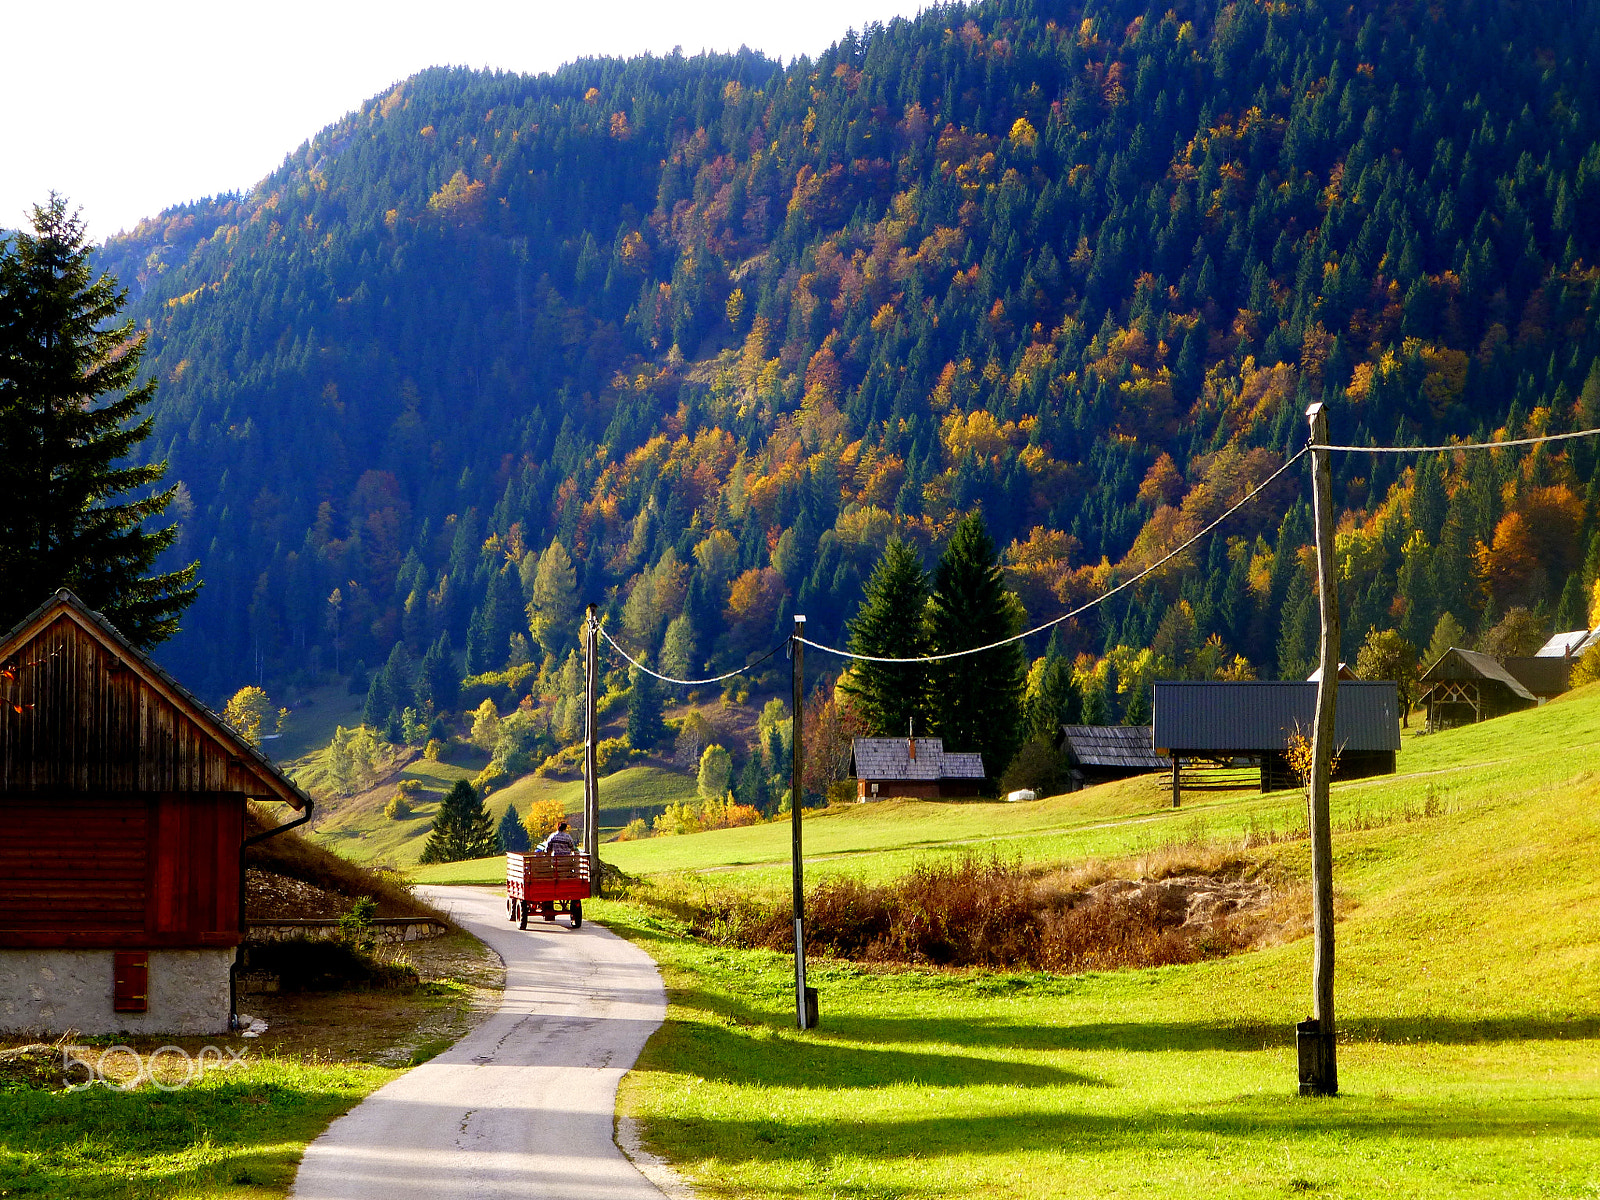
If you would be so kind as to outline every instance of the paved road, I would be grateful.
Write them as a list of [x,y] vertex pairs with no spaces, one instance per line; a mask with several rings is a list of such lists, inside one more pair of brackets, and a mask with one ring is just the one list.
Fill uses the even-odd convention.
[[498,1013],[449,1050],[388,1084],[336,1122],[306,1150],[292,1195],[297,1200],[490,1200],[537,1197],[547,1200],[661,1200],[662,1194],[620,1152],[612,1138],[616,1085],[665,1015],[665,993],[653,961],[639,949],[590,922],[573,932],[561,916],[553,926],[535,919],[524,933],[505,918],[503,892],[483,888],[439,887],[420,890],[501,955],[506,965],[506,989]]

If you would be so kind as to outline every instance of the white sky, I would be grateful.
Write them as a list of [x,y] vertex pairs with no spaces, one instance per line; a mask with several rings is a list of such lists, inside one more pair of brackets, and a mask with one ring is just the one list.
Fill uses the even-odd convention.
[[543,0],[396,0],[392,3],[292,0],[257,5],[235,0],[58,1],[8,6],[0,37],[0,229],[22,225],[29,207],[55,190],[81,208],[93,239],[102,239],[170,205],[249,186],[277,167],[288,152],[367,98],[427,66],[450,64],[538,73],[587,55],[737,49],[741,43],[785,60],[821,51],[851,28],[919,11],[923,0],[803,0],[798,3],[739,3],[732,0],[582,0],[560,3]]

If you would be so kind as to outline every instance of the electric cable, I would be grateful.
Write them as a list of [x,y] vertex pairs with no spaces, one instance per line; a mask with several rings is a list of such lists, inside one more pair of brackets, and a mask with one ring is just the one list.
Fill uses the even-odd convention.
[[644,673],[664,682],[682,686],[699,686],[717,683],[752,670],[774,656],[787,645],[787,641],[780,643],[758,658],[742,667],[718,676],[705,679],[691,680],[679,679],[662,674],[651,669],[630,656],[610,635],[602,622],[596,625],[597,632],[630,664]]
[[987,645],[936,655],[908,658],[898,658],[863,655],[829,646],[801,637],[794,639],[814,649],[856,661],[894,664],[931,663],[984,653],[1024,639],[1063,623],[1095,607],[1149,575],[1208,534],[1235,512],[1254,499],[1312,448],[1308,445],[1300,450],[1242,498],[1188,539],[1132,577],[1079,607],[1031,629]]
[[1305,449],[1359,453],[1415,453],[1494,449],[1537,444],[1600,435],[1600,427],[1577,431],[1502,441],[1423,446],[1308,445]]

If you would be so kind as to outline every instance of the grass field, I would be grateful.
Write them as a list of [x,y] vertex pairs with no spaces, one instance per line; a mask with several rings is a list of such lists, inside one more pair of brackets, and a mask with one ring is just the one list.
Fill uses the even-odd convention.
[[[654,910],[601,901],[592,913],[655,954],[670,987],[669,1020],[623,1085],[622,1109],[641,1120],[653,1147],[687,1172],[702,1196],[778,1197],[1109,1196],[1600,1196],[1600,815],[1600,693],[1593,689],[1545,708],[1433,737],[1407,737],[1398,777],[1335,787],[1336,883],[1347,915],[1339,927],[1340,1098],[1297,1098],[1293,1026],[1309,1009],[1310,945],[1306,939],[1200,965],[1066,977],[984,972],[873,972],[845,963],[815,963],[811,980],[821,991],[822,1029],[794,1032],[791,964],[785,955],[703,946]],[[1027,859],[1119,855],[1198,832],[1195,813],[1160,814],[1123,786],[1023,807],[878,806],[807,818],[808,848],[834,855],[823,866],[875,878],[983,829]],[[767,887],[774,831],[766,828],[614,846],[642,872],[739,867],[720,876]],[[1206,837],[1232,839],[1265,817],[1293,815],[1297,797],[1237,794],[1200,805]],[[1263,869],[1287,881],[1306,876],[1307,843],[1292,840],[1257,849]]]

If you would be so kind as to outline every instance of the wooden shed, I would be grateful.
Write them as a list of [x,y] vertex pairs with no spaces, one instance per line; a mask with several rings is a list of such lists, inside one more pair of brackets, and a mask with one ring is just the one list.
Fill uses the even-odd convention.
[[242,930],[244,822],[247,799],[284,802],[308,819],[312,801],[266,758],[69,592],[62,590],[0,640],[0,923],[0,1028],[52,1031],[212,1034],[227,1031],[233,1013],[232,969]]
[[1429,732],[1488,719],[1537,705],[1539,699],[1496,658],[1488,654],[1452,647],[1428,668],[1419,681],[1420,698],[1427,708],[1427,727]]
[[1171,758],[1153,749],[1151,726],[1111,726],[1061,725],[1058,745],[1071,771],[1071,791],[1087,785],[1145,774],[1168,772],[1173,768]]

